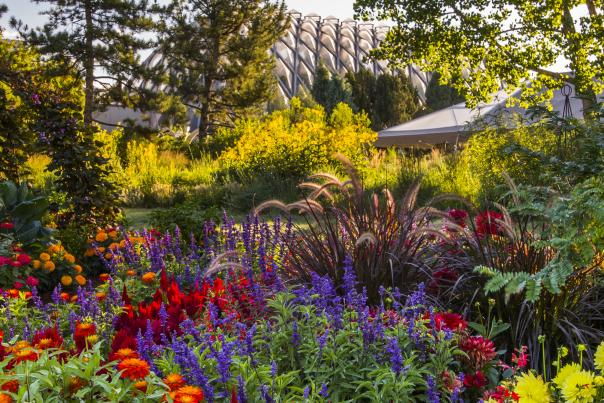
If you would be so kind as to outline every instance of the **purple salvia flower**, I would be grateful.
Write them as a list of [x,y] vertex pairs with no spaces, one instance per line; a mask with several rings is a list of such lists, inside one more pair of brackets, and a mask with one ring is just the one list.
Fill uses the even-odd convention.
[[245,389],[245,382],[242,376],[240,374],[237,379],[238,379],[238,390],[237,394],[238,400],[239,403],[247,403],[247,397]]
[[300,337],[298,331],[298,322],[296,321],[295,320],[292,326],[292,343],[294,346],[298,346],[300,342]]
[[326,383],[322,383],[321,388],[319,393],[321,397],[326,398],[328,397],[328,388]]
[[317,340],[319,347],[319,356],[322,356],[323,349],[325,348],[327,341],[329,333],[329,329],[326,329],[323,335],[319,336]]
[[310,392],[310,388],[307,384],[307,387],[306,385],[303,391],[303,397],[305,400],[309,398]]
[[166,329],[169,315],[168,314],[165,307],[165,305],[162,301],[158,314],[158,316],[160,320],[160,324],[162,329]]
[[51,300],[52,300],[54,304],[58,305],[62,303],[63,302],[61,297],[60,295],[62,291],[61,286],[59,283],[54,289],[51,296]]
[[261,387],[261,395],[263,399],[264,399],[266,403],[274,403],[274,401],[269,392],[269,388],[268,386],[263,384]]
[[427,394],[428,402],[433,403],[440,403],[440,395],[434,378],[432,375],[428,375],[426,379],[427,390]]
[[386,349],[389,355],[392,370],[398,375],[401,373],[404,364],[402,355],[400,347],[397,338],[391,337],[388,341]]

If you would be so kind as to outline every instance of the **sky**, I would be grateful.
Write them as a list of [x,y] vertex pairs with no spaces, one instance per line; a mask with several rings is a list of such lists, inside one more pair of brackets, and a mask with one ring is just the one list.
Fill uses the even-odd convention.
[[[331,16],[342,18],[352,17],[354,0],[285,0],[288,9],[298,11],[304,14],[316,13],[324,17]],[[6,4],[9,9],[8,13],[0,20],[0,26],[7,27],[10,16],[14,16],[22,20],[30,26],[36,26],[44,23],[44,17],[39,15],[39,11],[45,7],[42,5],[36,5],[32,2],[28,0],[0,0],[0,3]]]

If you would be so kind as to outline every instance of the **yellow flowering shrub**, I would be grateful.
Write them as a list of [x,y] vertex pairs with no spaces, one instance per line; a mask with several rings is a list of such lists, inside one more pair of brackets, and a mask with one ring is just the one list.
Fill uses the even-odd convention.
[[246,176],[269,173],[281,177],[302,177],[329,164],[337,151],[344,154],[356,164],[361,166],[366,163],[366,151],[375,140],[377,135],[369,127],[369,121],[365,115],[353,113],[349,106],[342,103],[338,105],[328,120],[322,107],[304,107],[299,99],[293,98],[289,109],[274,112],[266,119],[255,124],[243,123],[242,133],[233,146],[222,153],[219,158],[220,164],[226,171]]

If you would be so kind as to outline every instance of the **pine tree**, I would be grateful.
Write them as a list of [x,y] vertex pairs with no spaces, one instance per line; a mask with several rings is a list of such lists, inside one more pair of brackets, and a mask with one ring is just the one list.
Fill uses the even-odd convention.
[[333,110],[340,102],[344,102],[356,110],[352,96],[352,90],[346,79],[336,74],[331,74],[324,65],[319,65],[316,71],[311,93],[316,102],[324,107],[327,116],[329,116]]
[[440,82],[440,74],[434,73],[426,89],[426,106],[431,111],[436,111],[465,101],[465,97],[459,94],[457,90],[451,86],[442,84]]
[[138,51],[151,45],[151,40],[141,38],[140,34],[153,28],[153,22],[149,14],[148,0],[32,0],[36,3],[48,3],[51,7],[43,13],[50,19],[43,27],[31,30],[20,21],[12,19],[11,25],[18,30],[29,43],[37,47],[43,53],[73,66],[83,81],[85,86],[84,119],[85,126],[89,126],[93,121],[93,112],[108,104],[117,101],[128,104],[127,99],[134,88],[133,84],[143,71],[140,66]]
[[163,88],[179,96],[184,104],[193,110],[200,119],[199,135],[211,134],[218,126],[229,126],[242,112],[257,109],[269,101],[276,90],[276,79],[274,75],[274,60],[268,51],[285,31],[287,22],[285,6],[282,2],[278,3],[260,0],[174,0],[165,10],[164,25],[161,30],[159,50],[163,56],[162,65],[167,70]]
[[371,120],[373,130],[380,130],[410,120],[422,107],[417,95],[405,74],[401,72],[395,75],[387,73],[376,76],[365,68],[355,73],[348,73],[346,78],[352,88],[352,99],[354,103],[360,110],[365,111]]

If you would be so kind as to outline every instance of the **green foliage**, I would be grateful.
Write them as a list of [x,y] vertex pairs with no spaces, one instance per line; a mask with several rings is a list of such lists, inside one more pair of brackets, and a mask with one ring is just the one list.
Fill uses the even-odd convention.
[[[151,223],[154,228],[162,232],[168,231],[173,232],[177,226],[186,239],[191,234],[198,236],[203,232],[205,222],[211,220],[217,223],[220,221],[220,212],[217,206],[221,204],[221,200],[217,200],[213,204],[210,197],[202,197],[198,199],[190,199],[181,204],[165,210],[153,210],[151,217]],[[213,194],[212,197],[217,197],[217,194]]]
[[[388,19],[395,24],[373,56],[397,64],[415,63],[424,71],[439,72],[442,83],[449,83],[462,94],[466,94],[471,105],[488,100],[503,82],[512,87],[522,86],[524,95],[538,95],[542,99],[551,98],[554,88],[561,88],[566,81],[573,83],[578,94],[594,99],[604,88],[601,65],[604,61],[604,45],[602,41],[601,9],[596,6],[597,2],[588,2],[588,15],[580,16],[575,8],[585,2],[536,0],[511,1],[488,0],[477,2],[473,0],[454,0],[450,1],[430,0],[393,1],[387,0],[357,0],[354,5],[357,16],[366,20]],[[558,60],[565,60],[564,70],[572,73],[561,73],[549,70]]]
[[404,72],[400,71],[395,74],[385,73],[375,76],[369,71],[364,69],[357,72],[347,74],[346,78],[352,89],[352,101],[362,111],[366,112],[372,122],[371,127],[376,131],[411,120],[416,113],[421,110],[422,106],[416,93]]
[[327,124],[325,113],[321,107],[308,108],[302,106],[298,99],[293,99],[288,110],[274,112],[258,125],[244,125],[245,132],[236,142],[234,146],[221,154],[218,161],[226,172],[231,172],[243,177],[251,175],[258,176],[271,174],[276,178],[300,178],[329,164],[335,152],[341,152],[358,164],[364,165],[368,148],[375,139],[375,134],[369,128],[369,123],[365,115],[352,113],[350,107],[342,103],[335,108]]
[[9,360],[0,363],[0,383],[4,384],[11,381],[19,381],[19,386],[16,393],[4,392],[18,401],[23,401],[39,403],[48,402],[83,402],[87,401],[104,402],[117,402],[127,400],[133,402],[159,401],[165,394],[160,378],[152,374],[147,379],[147,393],[138,395],[132,381],[120,378],[119,374],[116,370],[115,362],[106,362],[99,343],[92,348],[83,352],[78,356],[65,360],[65,351],[48,351],[42,352],[36,361],[26,361],[18,364],[9,370],[5,368]]
[[74,107],[79,110],[80,93],[73,88],[74,78],[58,73],[60,65],[49,61],[44,61],[34,49],[20,42],[6,40],[0,35],[0,176],[18,182],[24,180],[27,173],[26,161],[28,156],[41,149],[38,139],[45,134],[45,130],[39,128],[40,120],[44,117],[39,113],[41,103],[50,98],[57,103],[64,103],[63,108]]
[[268,51],[280,37],[286,28],[287,21],[284,4],[254,0],[221,0],[208,2],[203,0],[188,0],[184,1],[172,1],[163,14],[164,23],[160,31],[160,49],[165,69],[166,92],[178,96],[183,104],[195,111],[200,120],[198,133],[205,135],[214,132],[217,127],[228,125],[245,111],[256,109],[271,99],[276,87],[276,80],[273,74],[274,61]]
[[37,196],[30,191],[26,183],[23,183],[18,186],[10,181],[0,182],[0,222],[9,222],[14,225],[13,232],[16,241],[25,244],[30,244],[48,238],[50,234],[49,229],[42,225],[42,219],[46,212],[49,206],[47,199],[42,196]]
[[323,106],[327,114],[330,115],[335,107],[341,102],[346,103],[351,107],[355,109],[352,96],[352,88],[346,79],[336,74],[331,74],[325,66],[321,65],[316,70],[313,84],[310,92],[313,98],[318,104]]
[[449,85],[441,84],[440,79],[440,74],[434,73],[426,89],[426,104],[428,111],[437,111],[445,108],[465,101],[465,98],[459,94],[457,90]]

